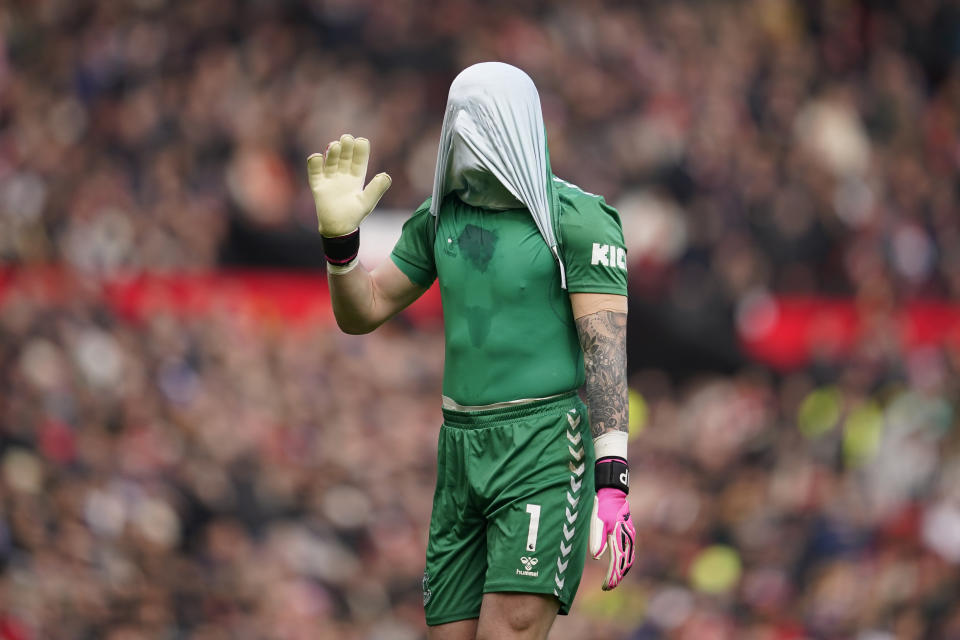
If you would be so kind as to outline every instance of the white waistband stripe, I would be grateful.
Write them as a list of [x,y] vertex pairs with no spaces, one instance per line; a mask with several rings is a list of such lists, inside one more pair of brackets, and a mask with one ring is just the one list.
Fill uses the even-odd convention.
[[442,396],[442,408],[445,409],[459,411],[478,411],[505,408],[546,400],[557,398],[563,396],[567,392],[564,392],[541,398],[526,398],[484,405],[462,405],[447,396]]

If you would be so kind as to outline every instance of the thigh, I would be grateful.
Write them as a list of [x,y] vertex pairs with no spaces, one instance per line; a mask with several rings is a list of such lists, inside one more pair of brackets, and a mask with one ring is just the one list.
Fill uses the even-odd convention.
[[[438,446],[438,474],[431,519],[423,584],[423,598],[426,621],[429,626],[445,625],[452,622],[475,619],[479,616],[486,570],[486,537],[482,514],[474,507],[464,468],[464,451],[469,445],[469,432],[442,427]],[[436,632],[454,634],[461,625]],[[445,634],[430,637],[447,638]]]
[[501,466],[491,483],[496,489],[487,523],[487,574],[483,592],[508,592],[551,595],[560,601],[560,614],[567,613],[576,593],[582,574],[586,552],[593,495],[592,460],[593,452],[581,403],[553,416],[537,416],[536,420],[516,426],[523,433],[511,435],[514,442],[521,438],[520,446],[513,449],[509,466]]
[[477,632],[478,620],[473,618],[428,627],[427,636],[428,640],[475,640]]
[[555,597],[543,595],[516,593],[497,593],[484,594],[477,630],[477,640],[540,640],[545,639],[557,614],[559,603]]

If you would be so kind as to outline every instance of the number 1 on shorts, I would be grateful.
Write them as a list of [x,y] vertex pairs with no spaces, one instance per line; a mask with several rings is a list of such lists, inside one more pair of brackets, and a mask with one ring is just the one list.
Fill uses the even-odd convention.
[[530,521],[528,531],[526,546],[526,550],[529,552],[535,551],[540,517],[541,506],[537,504],[526,504],[526,512],[530,514]]

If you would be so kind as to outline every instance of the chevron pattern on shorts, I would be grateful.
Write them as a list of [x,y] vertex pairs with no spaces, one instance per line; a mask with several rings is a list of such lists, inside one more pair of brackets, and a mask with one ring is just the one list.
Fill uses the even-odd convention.
[[573,548],[573,538],[576,532],[576,527],[582,482],[585,469],[585,450],[581,443],[582,437],[579,428],[581,417],[576,409],[568,411],[566,417],[569,426],[566,432],[566,437],[569,442],[568,447],[570,458],[568,466],[570,470],[569,486],[566,495],[568,505],[565,510],[565,521],[562,526],[563,538],[560,543],[560,553],[558,558],[554,580],[555,584],[554,595],[559,597],[565,583],[565,573],[568,566]]

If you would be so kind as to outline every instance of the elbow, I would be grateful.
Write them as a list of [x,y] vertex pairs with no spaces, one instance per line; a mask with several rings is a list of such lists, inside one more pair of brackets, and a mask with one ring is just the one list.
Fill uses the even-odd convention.
[[375,324],[362,322],[355,319],[348,319],[336,317],[337,325],[342,332],[349,335],[363,335],[371,332],[378,326]]
[[364,335],[372,332],[373,328],[357,327],[346,327],[340,326],[341,330],[346,334],[351,335]]

